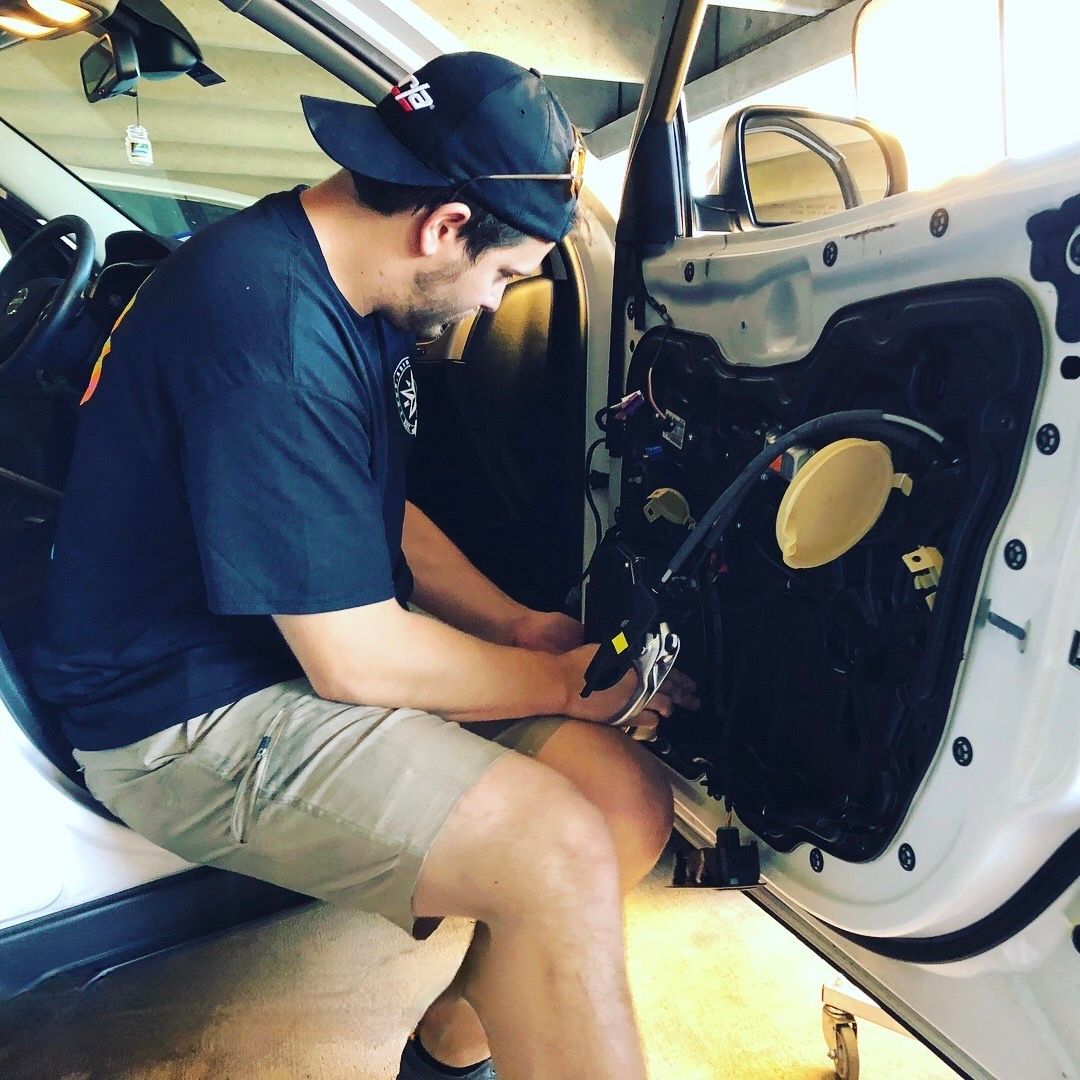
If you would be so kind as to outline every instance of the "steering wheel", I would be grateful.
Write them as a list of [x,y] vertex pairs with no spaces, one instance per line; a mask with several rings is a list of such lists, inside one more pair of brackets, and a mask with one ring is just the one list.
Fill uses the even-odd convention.
[[[82,309],[83,297],[93,269],[96,241],[91,227],[82,217],[65,215],[53,219],[40,227],[17,249],[0,272],[0,377],[26,374],[40,365],[54,347],[60,334],[72,324]],[[31,277],[35,260],[61,237],[71,235],[75,240],[74,257],[66,277]]]

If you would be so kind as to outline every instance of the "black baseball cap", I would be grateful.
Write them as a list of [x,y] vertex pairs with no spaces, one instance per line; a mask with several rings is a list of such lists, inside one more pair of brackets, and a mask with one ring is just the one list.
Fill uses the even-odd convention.
[[579,135],[564,110],[538,73],[486,52],[445,53],[425,64],[374,107],[309,96],[301,96],[308,127],[321,149],[342,167],[368,178],[403,185],[449,187],[476,200],[501,219],[530,236],[549,241],[560,241],[570,229],[581,183],[585,151]]

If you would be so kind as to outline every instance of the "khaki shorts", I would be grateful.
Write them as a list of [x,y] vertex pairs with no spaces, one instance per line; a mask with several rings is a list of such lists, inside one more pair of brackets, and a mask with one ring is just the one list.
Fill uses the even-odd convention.
[[317,697],[306,678],[275,685],[122,748],[74,752],[92,795],[137,832],[189,861],[229,869],[341,905],[379,913],[418,938],[428,936],[440,920],[414,919],[411,901],[425,856],[456,804],[497,758],[512,750],[534,756],[566,718],[539,717],[462,726],[422,711],[341,704]]

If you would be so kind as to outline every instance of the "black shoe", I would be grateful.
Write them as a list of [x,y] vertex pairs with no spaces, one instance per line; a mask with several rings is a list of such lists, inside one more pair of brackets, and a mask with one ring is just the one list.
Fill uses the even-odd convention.
[[403,1051],[399,1068],[398,1080],[448,1080],[452,1077],[456,1080],[497,1080],[491,1059],[488,1058],[464,1072],[448,1066],[442,1066],[423,1048],[415,1032],[409,1038]]

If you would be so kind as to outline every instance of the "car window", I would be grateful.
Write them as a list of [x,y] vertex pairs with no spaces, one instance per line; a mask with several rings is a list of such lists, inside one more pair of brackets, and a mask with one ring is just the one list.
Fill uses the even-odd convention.
[[178,237],[189,236],[206,226],[231,214],[235,209],[254,201],[253,197],[238,194],[226,202],[219,201],[219,193],[213,192],[204,200],[189,190],[174,192],[140,190],[130,181],[84,177],[115,206],[146,229],[157,234]]
[[[269,192],[323,180],[335,167],[317,147],[308,132],[300,107],[301,92],[361,102],[361,95],[265,31],[213,0],[169,0],[169,7],[201,46],[206,64],[225,79],[223,84],[203,87],[189,77],[139,82],[137,99],[126,96],[90,104],[83,94],[79,59],[94,41],[90,34],[80,33],[50,41],[27,41],[0,53],[0,116],[64,164],[144,228],[181,239]],[[132,164],[128,159],[127,128],[139,122],[151,141],[153,165]]]

